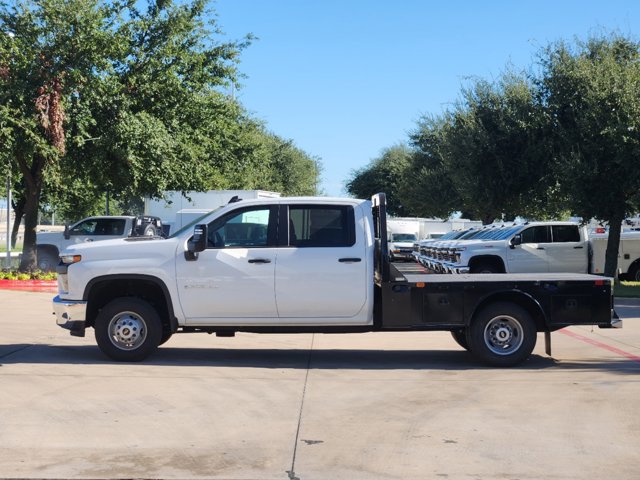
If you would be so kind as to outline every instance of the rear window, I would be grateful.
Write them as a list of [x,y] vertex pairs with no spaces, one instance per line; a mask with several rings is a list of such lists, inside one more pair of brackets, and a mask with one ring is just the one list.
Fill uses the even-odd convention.
[[289,210],[289,245],[299,247],[348,247],[355,244],[355,224],[353,207],[349,206],[305,205],[290,205]]
[[580,238],[579,227],[576,225],[558,225],[552,226],[553,238],[553,242],[580,242]]

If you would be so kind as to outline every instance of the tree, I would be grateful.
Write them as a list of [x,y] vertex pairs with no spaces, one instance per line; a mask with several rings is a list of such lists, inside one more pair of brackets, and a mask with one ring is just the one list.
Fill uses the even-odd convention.
[[155,195],[170,187],[197,189],[220,175],[220,166],[242,159],[230,158],[216,146],[235,141],[242,109],[217,89],[235,80],[237,56],[247,42],[217,43],[213,37],[217,32],[215,23],[209,22],[210,31],[205,28],[206,1],[198,0],[178,5],[160,0],[144,5],[140,2],[84,0],[28,0],[10,7],[0,4],[0,139],[3,143],[3,158],[20,174],[24,187],[25,235],[21,270],[33,269],[36,264],[35,237],[38,209],[45,184],[65,187],[70,171],[79,179],[87,179],[102,193],[108,188],[115,197],[146,194]]
[[474,80],[470,86],[462,90],[462,97],[452,109],[439,117],[423,117],[410,140],[417,150],[404,182],[406,203],[422,214],[444,216],[459,210],[466,216],[481,219],[485,225],[501,218],[512,218],[518,215],[540,215],[555,208],[555,204],[548,202],[553,177],[548,175],[547,160],[548,144],[545,140],[544,117],[532,84],[525,75],[508,72],[495,81]]
[[609,223],[609,238],[606,252],[605,275],[614,277],[617,269],[617,260],[622,220],[640,207],[640,44],[622,36],[612,35],[592,38],[584,42],[578,42],[573,46],[563,42],[553,44],[541,52],[540,61],[542,71],[539,81],[539,87],[554,133],[554,166],[560,189],[573,211],[585,219],[596,218]]
[[366,167],[353,171],[345,186],[350,195],[360,198],[370,198],[374,193],[385,192],[387,199],[387,210],[391,215],[400,216],[412,215],[412,212],[403,205],[401,199],[401,185],[404,172],[408,168],[412,152],[408,146],[400,144],[383,150],[380,156],[372,160]]
[[267,187],[272,190],[281,192],[285,195],[296,196],[315,195],[319,194],[319,187],[320,173],[322,169],[319,159],[314,158],[294,145],[293,140],[285,140],[271,133],[264,133],[264,146],[266,150],[266,156],[269,160],[270,170],[270,179]]
[[446,152],[447,146],[447,130],[451,125],[451,117],[446,114],[439,117],[433,116],[425,116],[419,121],[417,130],[411,134],[410,141],[414,148],[409,165],[402,175],[400,194],[403,204],[418,216],[447,218],[453,213],[461,210],[463,206],[463,200],[456,189],[454,182],[455,172],[449,170],[449,157]]
[[469,88],[463,90],[463,98],[451,114],[451,125],[446,131],[446,149],[449,172],[456,172],[452,177],[456,190],[463,200],[464,209],[472,213],[486,224],[503,217],[510,218],[520,215],[536,214],[535,202],[546,190],[545,178],[547,171],[544,135],[541,111],[535,100],[532,86],[525,76],[506,72],[497,82],[477,81]]

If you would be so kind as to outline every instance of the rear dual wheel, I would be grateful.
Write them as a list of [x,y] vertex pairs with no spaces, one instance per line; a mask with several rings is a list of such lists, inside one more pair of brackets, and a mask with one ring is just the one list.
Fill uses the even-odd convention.
[[467,340],[470,348],[479,359],[488,365],[502,367],[508,367],[516,365],[528,358],[535,347],[537,336],[536,326],[530,314],[523,308],[513,303],[505,302],[498,302],[489,305],[481,310],[474,318],[467,334]]

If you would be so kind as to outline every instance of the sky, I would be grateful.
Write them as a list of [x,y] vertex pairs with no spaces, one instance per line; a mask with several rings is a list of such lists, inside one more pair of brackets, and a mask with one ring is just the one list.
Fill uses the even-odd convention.
[[440,114],[457,100],[465,83],[474,78],[496,79],[510,63],[516,70],[534,67],[536,53],[553,41],[578,39],[612,31],[640,39],[640,2],[611,0],[462,1],[374,0],[218,0],[213,4],[226,40],[240,39],[250,33],[258,37],[241,55],[240,72],[246,76],[235,95],[253,115],[265,121],[268,129],[279,136],[291,140],[310,155],[320,158],[323,168],[321,188],[324,194],[338,197],[346,194],[344,186],[354,170],[364,167],[384,149],[406,141],[422,116]]

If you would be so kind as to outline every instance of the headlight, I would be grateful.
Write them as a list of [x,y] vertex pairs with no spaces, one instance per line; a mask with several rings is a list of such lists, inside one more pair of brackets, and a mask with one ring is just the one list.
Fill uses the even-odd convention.
[[62,255],[61,254],[60,259],[63,263],[68,265],[71,264],[76,263],[81,261],[81,255]]

